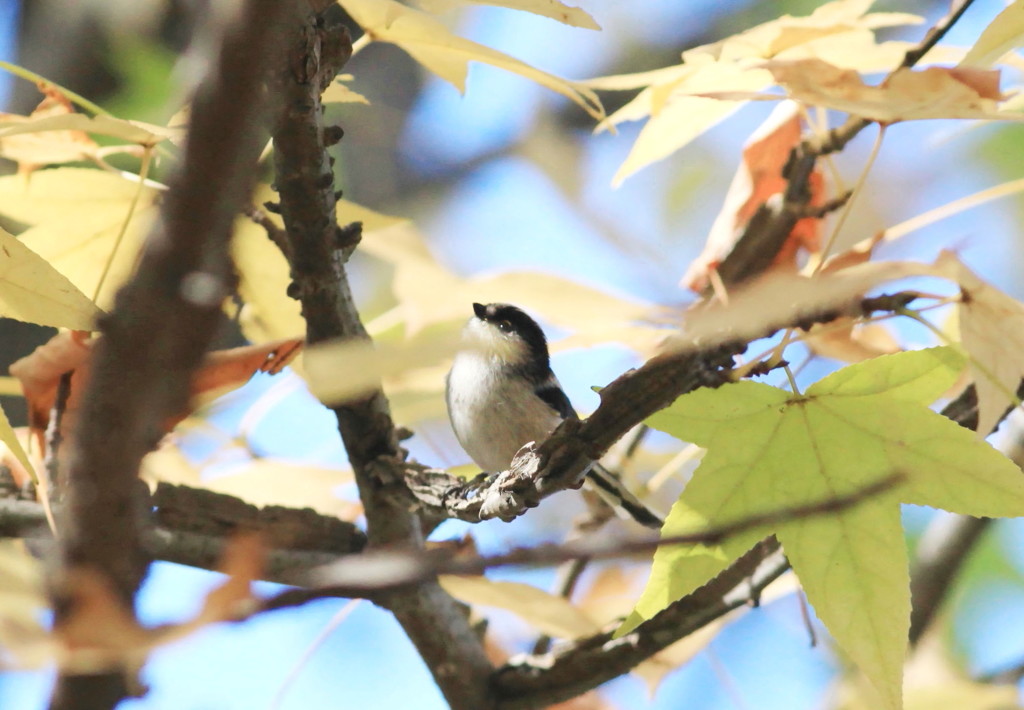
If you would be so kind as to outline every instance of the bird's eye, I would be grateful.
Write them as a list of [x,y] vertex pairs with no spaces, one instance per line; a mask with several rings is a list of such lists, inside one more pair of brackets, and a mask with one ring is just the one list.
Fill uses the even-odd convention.
[[507,320],[502,320],[497,322],[497,327],[503,332],[511,332],[512,328],[511,322]]

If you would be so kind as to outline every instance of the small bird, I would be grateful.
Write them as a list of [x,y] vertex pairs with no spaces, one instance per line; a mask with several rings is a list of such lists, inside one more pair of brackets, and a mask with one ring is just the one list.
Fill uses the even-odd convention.
[[[457,353],[446,381],[446,400],[450,421],[460,444],[478,466],[491,473],[507,470],[516,453],[528,442],[543,442],[563,420],[579,418],[551,368],[546,338],[540,326],[522,310],[509,304],[495,303],[485,305],[473,303],[474,314],[463,330],[463,348]],[[619,480],[595,461],[587,473],[588,479],[611,504],[646,526],[660,528],[663,521],[623,486]]]

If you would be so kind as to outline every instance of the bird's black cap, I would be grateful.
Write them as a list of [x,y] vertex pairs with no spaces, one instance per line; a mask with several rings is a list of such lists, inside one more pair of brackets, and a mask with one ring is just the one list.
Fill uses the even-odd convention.
[[499,303],[484,304],[474,303],[473,307],[476,317],[498,327],[501,331],[518,335],[528,346],[530,353],[528,369],[539,371],[531,374],[550,373],[549,356],[546,339],[542,329],[533,318],[517,307],[509,304]]

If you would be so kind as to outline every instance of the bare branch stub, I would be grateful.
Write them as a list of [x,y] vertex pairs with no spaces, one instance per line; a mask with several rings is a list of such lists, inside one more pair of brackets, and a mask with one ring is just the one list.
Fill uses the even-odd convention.
[[[136,475],[142,458],[160,438],[163,423],[187,404],[190,378],[216,332],[222,299],[232,291],[232,272],[228,244],[234,219],[248,198],[268,107],[263,89],[264,70],[276,54],[279,4],[273,0],[251,0],[240,5],[237,21],[226,27],[221,51],[194,97],[191,125],[184,156],[160,210],[160,217],[147,238],[135,276],[119,292],[112,312],[99,323],[103,336],[94,350],[91,377],[83,397],[76,437],[70,442],[64,503],[58,510],[63,571],[84,567],[104,575],[127,609],[132,607],[135,592],[146,572],[149,560],[143,545],[145,523]],[[60,710],[113,707],[135,684],[119,673],[60,677],[51,706]],[[76,610],[59,572],[53,583],[57,627]]]

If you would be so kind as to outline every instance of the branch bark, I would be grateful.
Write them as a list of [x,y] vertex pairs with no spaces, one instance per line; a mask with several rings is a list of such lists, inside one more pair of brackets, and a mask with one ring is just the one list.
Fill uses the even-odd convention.
[[[82,401],[79,424],[72,442],[58,520],[61,537],[62,572],[85,567],[104,575],[129,610],[149,562],[143,546],[144,519],[137,476],[140,461],[160,437],[163,422],[186,405],[190,378],[218,327],[221,301],[232,291],[233,274],[228,249],[232,221],[245,204],[262,141],[260,127],[265,121],[266,106],[262,92],[264,69],[272,58],[279,10],[274,0],[246,1],[234,25],[227,28],[220,54],[194,98],[190,133],[182,162],[161,207],[160,217],[148,237],[135,275],[119,292],[112,312],[99,323],[103,335],[94,352],[92,373]],[[56,710],[112,708],[136,684],[121,673],[60,677],[50,706]],[[61,574],[54,581],[55,625],[59,627],[74,611]]]
[[[300,301],[307,324],[307,341],[312,344],[334,338],[366,338],[343,265],[353,245],[353,230],[341,231],[335,217],[336,200],[330,161],[327,153],[320,95],[351,55],[351,41],[333,5],[322,12],[311,11],[304,2],[293,2],[289,26],[287,71],[280,73],[276,87],[286,110],[274,133],[276,183],[281,197],[280,210],[286,226],[293,283],[290,293]],[[352,465],[366,515],[370,545],[423,548],[422,521],[407,505],[408,494],[399,466],[404,460],[385,396],[379,389],[364,399],[334,408],[340,433]],[[377,602],[392,612],[422,656],[452,708],[478,710],[494,707],[488,681],[492,670],[481,643],[469,623],[464,609],[434,582],[383,595]]]

